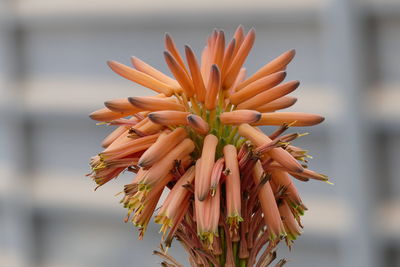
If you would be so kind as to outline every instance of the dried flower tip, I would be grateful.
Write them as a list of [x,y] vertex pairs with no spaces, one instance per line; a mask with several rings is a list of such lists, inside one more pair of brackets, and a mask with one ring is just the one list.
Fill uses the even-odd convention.
[[266,104],[290,93],[297,89],[299,85],[299,81],[291,81],[277,86],[261,93],[241,103],[236,107],[239,109],[254,109],[258,107]]
[[209,126],[207,122],[203,120],[200,116],[193,114],[191,114],[187,116],[187,121],[189,126],[190,126],[198,133],[202,135],[206,135],[209,131]]
[[109,66],[114,72],[127,79],[137,83],[143,86],[153,90],[159,93],[163,93],[167,96],[171,96],[174,92],[172,88],[168,85],[144,73],[122,64],[115,61],[107,61]]
[[293,127],[294,126],[310,126],[318,124],[324,121],[324,117],[314,114],[295,112],[281,112],[277,113],[262,113],[261,119],[257,122],[252,125],[281,125],[285,123],[289,124]]
[[254,123],[260,120],[262,114],[258,112],[253,110],[234,110],[236,111],[227,112],[223,112],[219,117],[222,123],[228,125],[239,125],[245,123]]
[[148,118],[153,122],[157,124],[169,126],[167,125],[187,125],[188,123],[186,118],[189,114],[188,112],[174,111],[156,111],[158,112],[153,112],[148,114]]
[[237,105],[253,97],[262,92],[272,88],[282,82],[286,76],[286,72],[281,71],[283,72],[278,72],[267,76],[256,81],[243,88],[239,91],[230,96],[230,100],[232,104]]

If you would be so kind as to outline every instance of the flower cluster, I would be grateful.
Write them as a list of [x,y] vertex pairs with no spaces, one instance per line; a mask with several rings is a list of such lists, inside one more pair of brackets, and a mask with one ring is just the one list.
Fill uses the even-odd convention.
[[[125,185],[122,202],[127,211],[126,221],[130,221],[139,228],[139,238],[143,236],[151,218],[155,213],[155,222],[161,225],[162,238],[166,247],[170,246],[173,239],[177,238],[186,250],[192,266],[254,266],[266,266],[275,258],[274,249],[279,241],[285,240],[289,247],[302,230],[300,218],[306,209],[292,180],[307,181],[311,179],[327,181],[327,177],[307,168],[308,151],[292,145],[292,141],[303,135],[298,133],[283,134],[291,127],[315,125],[323,121],[323,117],[313,114],[276,111],[292,106],[298,99],[288,95],[300,86],[298,81],[283,82],[286,75],[285,68],[295,55],[295,50],[287,51],[262,67],[252,75],[246,78],[246,70],[243,65],[255,41],[255,30],[250,30],[246,35],[241,25],[235,32],[232,40],[226,44],[224,32],[215,30],[209,37],[199,61],[190,47],[185,45],[186,63],[171,37],[167,34],[165,38],[165,60],[174,78],[168,76],[137,58],[132,58],[132,67],[113,61],[108,62],[109,67],[119,75],[158,93],[153,96],[116,99],[105,102],[105,107],[90,114],[92,119],[117,127],[102,143],[104,150],[91,159],[91,176],[99,187],[126,171],[136,173],[131,183]],[[278,126],[274,132],[266,134],[257,127],[264,125]],[[160,253],[166,259],[165,266],[178,265],[167,253]],[[167,198],[161,198],[163,191],[168,193]],[[265,248],[264,254],[258,255]]]

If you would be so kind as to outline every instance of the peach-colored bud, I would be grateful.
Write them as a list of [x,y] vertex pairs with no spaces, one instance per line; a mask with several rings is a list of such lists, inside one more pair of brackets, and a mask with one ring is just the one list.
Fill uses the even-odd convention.
[[[270,235],[270,239],[273,240],[278,239],[282,236],[286,235],[285,231],[284,226],[281,219],[275,197],[271,188],[269,181],[267,181],[259,190],[258,196],[264,216],[265,223],[268,227],[268,231]],[[260,162],[258,160],[253,169],[253,178],[255,184],[260,184],[264,173]]]
[[287,108],[293,105],[297,102],[297,98],[296,97],[288,96],[284,96],[282,97],[277,99],[266,104],[257,107],[254,109],[260,112],[272,112],[278,110]]
[[222,123],[228,125],[239,125],[245,123],[254,123],[258,121],[261,117],[261,113],[257,111],[251,110],[236,110],[234,111],[228,112],[224,112],[219,115],[219,117]]
[[185,45],[185,51],[187,60],[191,74],[195,91],[196,93],[197,98],[200,102],[204,102],[205,98],[206,90],[203,78],[200,71],[198,62],[197,61],[194,53],[189,46]]
[[203,120],[200,116],[193,114],[191,114],[187,116],[187,121],[189,126],[190,126],[198,133],[202,135],[206,135],[209,131],[209,126],[207,122]]
[[174,111],[156,111],[158,112],[153,112],[148,114],[148,118],[153,122],[157,124],[169,126],[167,125],[186,125],[188,124],[187,119],[186,119],[189,114],[188,112]]
[[286,67],[294,57],[295,55],[295,51],[294,49],[286,52],[276,58],[265,65],[250,77],[240,84],[238,88],[239,89],[243,88],[253,82],[263,77],[271,74],[276,72],[284,70]]
[[162,158],[185,138],[187,137],[186,131],[182,128],[177,128],[167,135],[160,135],[156,142],[141,156],[138,164],[140,167],[147,168],[151,166]]
[[136,83],[160,93],[164,93],[167,96],[171,96],[173,93],[173,89],[168,85],[154,78],[149,75],[115,61],[108,61],[107,63],[112,70],[121,76]]
[[206,109],[211,110],[215,109],[217,104],[217,98],[221,85],[221,81],[220,72],[218,66],[214,64],[213,66],[212,64],[210,78],[208,82],[207,91],[205,98],[205,105]]
[[160,134],[161,133],[156,133],[158,134],[155,134],[131,140],[125,143],[111,147],[108,148],[101,153],[100,154],[101,158],[105,160],[110,160],[118,158],[122,158],[126,156],[130,155],[136,152],[141,151],[148,148],[156,141]]
[[128,134],[129,128],[131,127],[127,126],[120,126],[118,127],[106,137],[104,139],[101,144],[103,148],[106,148],[112,143],[119,137],[124,134]]
[[225,51],[223,62],[221,69],[221,76],[224,77],[225,77],[227,71],[233,59],[236,46],[236,40],[234,39],[232,39]]
[[182,105],[176,102],[176,100],[172,98],[166,98],[146,97],[129,97],[128,100],[131,105],[132,106],[138,108],[136,109],[151,111],[173,110],[178,111],[185,111],[185,107]]
[[115,99],[107,101],[104,103],[106,107],[112,111],[119,113],[132,114],[138,113],[138,112],[142,111],[142,110],[131,105],[127,98],[123,98],[119,99]]
[[204,201],[209,194],[211,185],[211,179],[212,169],[214,165],[215,154],[216,148],[218,141],[217,137],[211,134],[210,134],[205,137],[202,152],[201,161],[201,165],[200,169],[199,176],[196,176],[195,180],[196,196],[200,201]]
[[[303,171],[303,168],[297,160],[286,151],[281,148],[274,148],[266,153],[276,161],[289,170],[298,173]],[[261,132],[257,130],[253,127],[247,124],[241,124],[238,129],[238,133],[242,136],[250,140],[254,145],[258,147],[271,142],[272,140]]]
[[167,64],[172,73],[178,82],[181,86],[186,95],[189,97],[193,96],[194,92],[193,83],[185,70],[176,60],[169,52],[165,51],[164,53],[164,57]]
[[281,112],[277,113],[262,113],[261,119],[252,125],[281,125],[285,123],[291,126],[310,126],[315,125],[320,123],[325,119],[322,116],[314,114],[295,112]]
[[275,100],[288,94],[292,92],[296,89],[297,89],[299,85],[299,81],[291,81],[283,84],[281,84],[275,87],[260,93],[257,95],[241,103],[236,107],[239,109],[254,109],[258,107]]
[[159,211],[157,216],[155,218],[155,222],[163,225],[161,230],[165,235],[167,228],[172,227],[173,222],[180,213],[180,209],[184,207],[183,203],[189,202],[189,197],[191,192],[184,187],[183,185],[192,184],[194,178],[195,172],[195,168],[191,166],[186,172],[178,181],[174,186],[168,195],[163,205]]
[[180,86],[178,82],[165,74],[158,70],[141,60],[135,57],[131,57],[131,61],[133,66],[138,70],[149,75],[158,80],[164,83],[169,85],[175,90],[176,90],[181,87]]
[[163,126],[159,124],[157,124],[153,122],[147,117],[146,118],[142,120],[142,121],[131,128],[131,132],[133,133],[137,133],[139,136],[143,134],[146,135],[153,134],[161,130]]
[[223,61],[224,54],[225,48],[225,35],[223,31],[219,31],[217,37],[214,50],[213,60],[213,64],[217,65],[219,68],[220,69],[221,69]]
[[142,184],[150,188],[156,183],[160,177],[163,177],[169,173],[172,169],[176,160],[180,160],[193,151],[195,147],[193,141],[189,139],[185,139],[173,149],[159,161],[152,165],[152,166],[147,173],[139,183]]
[[238,49],[237,53],[232,61],[230,68],[229,68],[225,77],[223,77],[223,87],[226,88],[230,88],[234,82],[236,78],[236,77],[239,72],[249,53],[254,43],[255,39],[255,30],[251,29],[246,36],[243,41],[243,42]]
[[243,220],[241,217],[241,202],[240,181],[239,164],[238,166],[237,152],[235,146],[229,144],[224,147],[223,150],[225,162],[225,168],[226,178],[225,182],[226,190],[226,194],[227,220],[230,225],[237,228],[239,222]]
[[102,108],[91,113],[89,116],[92,120],[101,121],[106,121],[104,122],[110,121],[131,115],[132,114],[126,113],[114,112],[107,108]]
[[286,72],[279,72],[272,74],[255,81],[247,86],[243,88],[239,91],[230,96],[230,100],[232,104],[237,105],[253,97],[262,92],[272,88],[282,82],[286,76]]
[[167,33],[165,35],[165,47],[174,58],[181,68],[188,74],[188,72],[186,69],[183,59],[178,50],[174,42],[172,37]]

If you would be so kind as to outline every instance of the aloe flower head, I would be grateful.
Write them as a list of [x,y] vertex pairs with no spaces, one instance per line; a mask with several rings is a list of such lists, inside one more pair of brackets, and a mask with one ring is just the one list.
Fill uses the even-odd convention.
[[[307,209],[292,180],[296,179],[306,183],[310,179],[328,181],[328,177],[307,168],[308,156],[307,151],[292,144],[303,133],[286,133],[291,127],[316,125],[325,119],[317,114],[279,111],[295,104],[297,99],[289,94],[299,87],[299,81],[286,81],[286,68],[296,54],[294,50],[285,52],[263,66],[249,77],[243,65],[255,41],[255,32],[252,28],[247,34],[240,25],[229,42],[223,31],[213,30],[199,58],[189,46],[185,46],[183,54],[179,51],[170,35],[165,36],[164,58],[172,76],[168,76],[138,58],[131,58],[131,67],[114,61],[108,61],[109,67],[119,75],[153,91],[155,95],[142,97],[134,96],[106,101],[105,107],[90,114],[91,118],[103,124],[116,126],[115,130],[101,142],[104,150],[91,159],[91,177],[99,187],[116,178],[123,172],[131,172],[132,180],[125,185],[121,202],[128,211],[124,221],[133,223],[139,230],[139,238],[143,238],[151,217],[160,227],[163,252],[155,252],[164,259],[163,266],[182,266],[166,252],[174,239],[179,240],[187,253],[191,266],[267,266],[276,258],[276,245],[283,240],[290,247],[302,231],[301,217]],[[265,133],[258,126],[277,126],[273,132]],[[286,262],[282,259],[277,266],[281,266]]]

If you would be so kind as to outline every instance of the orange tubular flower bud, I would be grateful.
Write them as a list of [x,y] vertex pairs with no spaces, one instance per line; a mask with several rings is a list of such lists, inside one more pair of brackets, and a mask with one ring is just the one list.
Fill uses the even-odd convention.
[[235,146],[231,145],[226,145],[223,150],[225,162],[225,172],[227,173],[225,182],[226,186],[226,193],[227,219],[228,223],[231,227],[238,228],[238,223],[243,220],[241,216],[241,202],[240,179],[240,175],[237,157],[237,152]]
[[124,134],[128,134],[129,128],[131,127],[127,126],[121,126],[117,128],[112,132],[105,138],[104,139],[101,144],[103,148],[106,148],[112,143],[119,137]]
[[234,51],[234,55],[236,55],[238,51],[244,40],[245,35],[244,34],[244,27],[241,25],[239,25],[235,31],[233,40],[234,38],[236,41],[236,47]]
[[223,58],[224,58],[225,44],[225,36],[223,31],[219,31],[216,41],[214,52],[214,57],[213,64],[217,65],[219,68],[220,69],[222,68]]
[[132,107],[136,107],[137,109],[151,111],[173,110],[178,111],[183,111],[185,110],[184,106],[176,102],[174,99],[170,98],[166,98],[146,97],[129,97],[128,100],[130,103]]
[[221,81],[220,72],[218,66],[214,64],[211,68],[211,72],[210,77],[208,84],[207,93],[205,97],[205,105],[206,109],[211,110],[215,109],[217,104],[217,98],[221,85]]
[[186,172],[178,181],[172,189],[169,194],[160,210],[155,218],[155,222],[163,225],[161,230],[165,235],[167,228],[171,227],[173,222],[180,213],[180,210],[185,206],[181,204],[188,202],[188,199],[191,193],[188,189],[183,186],[192,184],[194,178],[195,172],[195,168],[191,166]]
[[237,52],[225,77],[223,77],[223,87],[226,88],[230,88],[234,82],[236,78],[236,77],[239,72],[249,53],[254,43],[255,39],[255,30],[251,29],[244,39]]
[[236,40],[234,39],[232,39],[227,48],[224,55],[223,62],[221,69],[221,76],[224,77],[225,77],[227,69],[230,65],[232,61],[234,56],[234,52],[236,47]]
[[175,130],[167,135],[160,135],[156,142],[148,149],[146,151],[140,158],[138,165],[144,168],[148,168],[158,161],[163,157],[177,145],[181,142],[187,137],[186,131],[182,128],[176,128]]
[[202,152],[201,161],[201,165],[199,173],[199,176],[196,176],[195,183],[196,192],[196,196],[200,201],[204,201],[209,194],[211,185],[211,179],[212,169],[214,165],[216,147],[218,143],[217,137],[211,134],[210,134],[205,137]]
[[[265,223],[268,227],[268,230],[271,240],[275,240],[281,237],[286,235],[283,223],[282,222],[276,201],[272,189],[268,180],[261,188],[258,194],[258,196],[264,216]],[[261,164],[258,160],[253,169],[253,175],[254,183],[258,185],[261,181],[264,174]]]
[[271,112],[282,109],[287,108],[293,105],[297,102],[297,98],[290,96],[284,96],[282,97],[277,99],[266,104],[257,107],[254,109],[260,112]]
[[176,79],[181,86],[186,95],[189,97],[193,96],[194,92],[193,83],[184,68],[182,68],[172,55],[169,52],[165,51],[164,54],[165,60],[169,68]]
[[102,108],[91,113],[89,116],[92,120],[100,121],[104,121],[105,122],[110,121],[131,115],[129,113],[125,113],[115,112],[112,111],[107,108]]
[[277,113],[262,113],[261,119],[252,125],[281,125],[285,123],[291,126],[312,126],[320,123],[324,121],[324,117],[314,114],[295,112],[281,112]]
[[134,139],[125,143],[123,143],[114,147],[106,149],[104,152],[100,153],[101,157],[106,160],[109,160],[117,158],[121,158],[142,150],[149,148],[157,139],[160,134],[159,133],[135,139]]
[[143,61],[135,57],[131,57],[131,61],[133,66],[138,70],[149,75],[158,80],[164,83],[169,85],[175,90],[179,89],[180,87],[179,83],[175,80],[167,75],[161,72],[149,65]]
[[294,49],[286,52],[274,59],[261,68],[254,74],[243,82],[238,87],[239,90],[244,87],[257,80],[267,75],[280,71],[285,70],[286,67],[294,57],[295,55],[295,51]]
[[198,62],[197,61],[195,55],[189,46],[185,46],[185,51],[187,60],[191,74],[195,91],[196,93],[197,98],[200,102],[204,102],[205,98],[206,90],[202,75],[201,74]]
[[[266,153],[272,158],[290,171],[297,173],[303,172],[303,168],[297,160],[286,151],[281,148],[274,148]],[[238,129],[238,133],[251,141],[254,145],[258,147],[268,143],[272,141],[269,137],[265,135],[251,126],[247,124],[241,124]]]
[[136,83],[160,93],[164,93],[167,96],[171,96],[173,93],[173,89],[168,85],[144,73],[139,71],[120,63],[113,61],[108,61],[107,63],[112,70],[121,76]]
[[178,145],[173,149],[159,161],[152,165],[152,166],[143,178],[139,183],[144,186],[145,190],[152,187],[158,181],[160,177],[163,177],[167,175],[169,171],[171,171],[174,166],[175,161],[183,159],[187,155],[193,151],[195,147],[194,143],[189,139],[185,139]]
[[153,112],[148,114],[148,118],[153,122],[157,124],[169,126],[167,125],[187,125],[188,123],[186,118],[189,114],[188,112],[174,111],[159,111],[157,112]]
[[297,89],[300,83],[297,81],[292,81],[277,86],[273,88],[263,92],[241,103],[236,107],[239,109],[254,109],[265,104],[284,96],[292,92],[296,89]]
[[262,92],[272,88],[282,82],[286,76],[286,72],[281,71],[283,72],[278,72],[267,76],[255,81],[247,86],[243,88],[239,91],[230,96],[230,100],[232,104],[237,105],[253,97]]
[[261,117],[261,113],[257,111],[251,110],[234,110],[236,111],[228,112],[223,112],[223,113],[219,115],[219,117],[222,123],[228,125],[239,125],[245,123],[254,123],[259,121]]
[[178,50],[171,36],[167,33],[165,36],[165,46],[167,50],[171,54],[182,69],[183,70],[188,74],[188,72],[186,69],[183,59]]
[[202,135],[206,135],[209,131],[209,126],[207,122],[203,120],[200,116],[193,114],[191,114],[187,116],[187,121],[189,126],[190,126],[198,133]]
[[120,99],[115,99],[107,101],[104,103],[106,107],[112,111],[120,113],[133,114],[140,112],[142,110],[131,105],[127,98],[124,98]]

